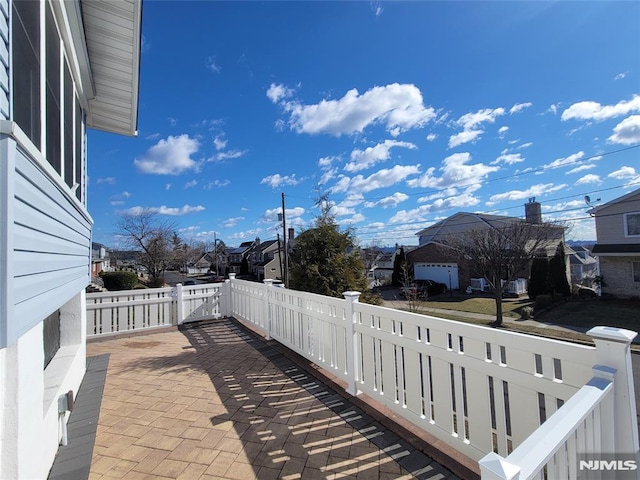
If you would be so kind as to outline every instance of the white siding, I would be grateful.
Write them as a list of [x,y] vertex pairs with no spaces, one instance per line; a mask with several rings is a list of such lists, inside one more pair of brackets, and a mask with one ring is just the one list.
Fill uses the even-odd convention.
[[[8,163],[15,166],[8,172],[11,196],[3,199],[9,210],[7,257],[11,259],[11,272],[8,285],[1,287],[11,290],[6,294],[14,308],[9,307],[6,326],[7,344],[12,342],[85,288],[90,279],[91,221],[89,216],[69,194],[68,190],[59,179],[55,180],[41,166],[18,147],[9,147],[7,151],[14,156],[15,162]],[[0,142],[16,142],[10,137],[4,137]]]
[[9,22],[8,17],[9,7],[8,0],[0,0],[0,119],[9,119],[9,55],[8,51],[9,37]]

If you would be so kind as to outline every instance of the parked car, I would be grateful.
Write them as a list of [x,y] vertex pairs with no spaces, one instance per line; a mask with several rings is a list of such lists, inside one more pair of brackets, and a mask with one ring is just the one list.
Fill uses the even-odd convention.
[[417,280],[416,284],[422,296],[433,296],[445,293],[448,291],[447,285],[443,283],[432,280],[427,279],[425,280]]
[[198,283],[194,280],[187,280],[183,282],[183,286],[192,286],[197,284]]

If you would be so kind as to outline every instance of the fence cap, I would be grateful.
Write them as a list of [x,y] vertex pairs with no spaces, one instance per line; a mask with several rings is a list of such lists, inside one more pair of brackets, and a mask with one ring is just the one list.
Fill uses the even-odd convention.
[[517,478],[521,470],[518,466],[510,463],[504,458],[494,452],[490,452],[479,461],[479,465],[483,474],[490,473],[494,475],[488,478],[513,479]]
[[593,338],[596,339],[606,340],[630,344],[638,334],[637,332],[629,330],[612,327],[602,326],[595,326],[586,333]]

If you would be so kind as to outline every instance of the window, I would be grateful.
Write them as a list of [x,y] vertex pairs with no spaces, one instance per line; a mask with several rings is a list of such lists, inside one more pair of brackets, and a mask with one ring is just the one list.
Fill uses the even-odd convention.
[[12,5],[13,21],[12,35],[13,61],[13,117],[15,121],[38,149],[41,145],[41,132],[40,128],[41,120],[40,89],[40,2],[14,1]]
[[58,310],[45,319],[43,323],[43,336],[44,358],[44,368],[46,368],[60,348],[60,311]]
[[625,234],[626,237],[633,237],[640,236],[640,212],[633,212],[624,214],[624,218]]
[[49,163],[55,168],[57,172],[61,173],[61,127],[60,116],[61,112],[60,95],[61,80],[60,75],[61,68],[60,63],[60,43],[55,22],[51,8],[47,2],[45,31],[46,45],[46,157]]
[[632,262],[632,271],[633,279],[634,283],[640,283],[640,262]]
[[[12,35],[11,40],[12,52],[12,118],[34,145],[59,174],[71,190],[77,184],[74,194],[80,201],[84,200],[85,193],[82,188],[84,177],[84,113],[76,93],[72,72],[63,52],[62,42],[54,12],[49,2],[28,1],[12,1]],[[41,30],[41,21],[45,25]]]

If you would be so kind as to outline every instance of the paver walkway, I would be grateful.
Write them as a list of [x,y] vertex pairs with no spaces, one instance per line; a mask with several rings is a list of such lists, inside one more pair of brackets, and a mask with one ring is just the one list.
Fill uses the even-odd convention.
[[285,479],[311,479],[354,478],[363,479],[456,478],[453,474],[383,427],[329,388],[308,375],[289,360],[232,320],[224,320],[176,331],[88,344],[88,356],[110,353],[110,357],[89,478],[105,480],[119,478],[129,480],[158,479]]

